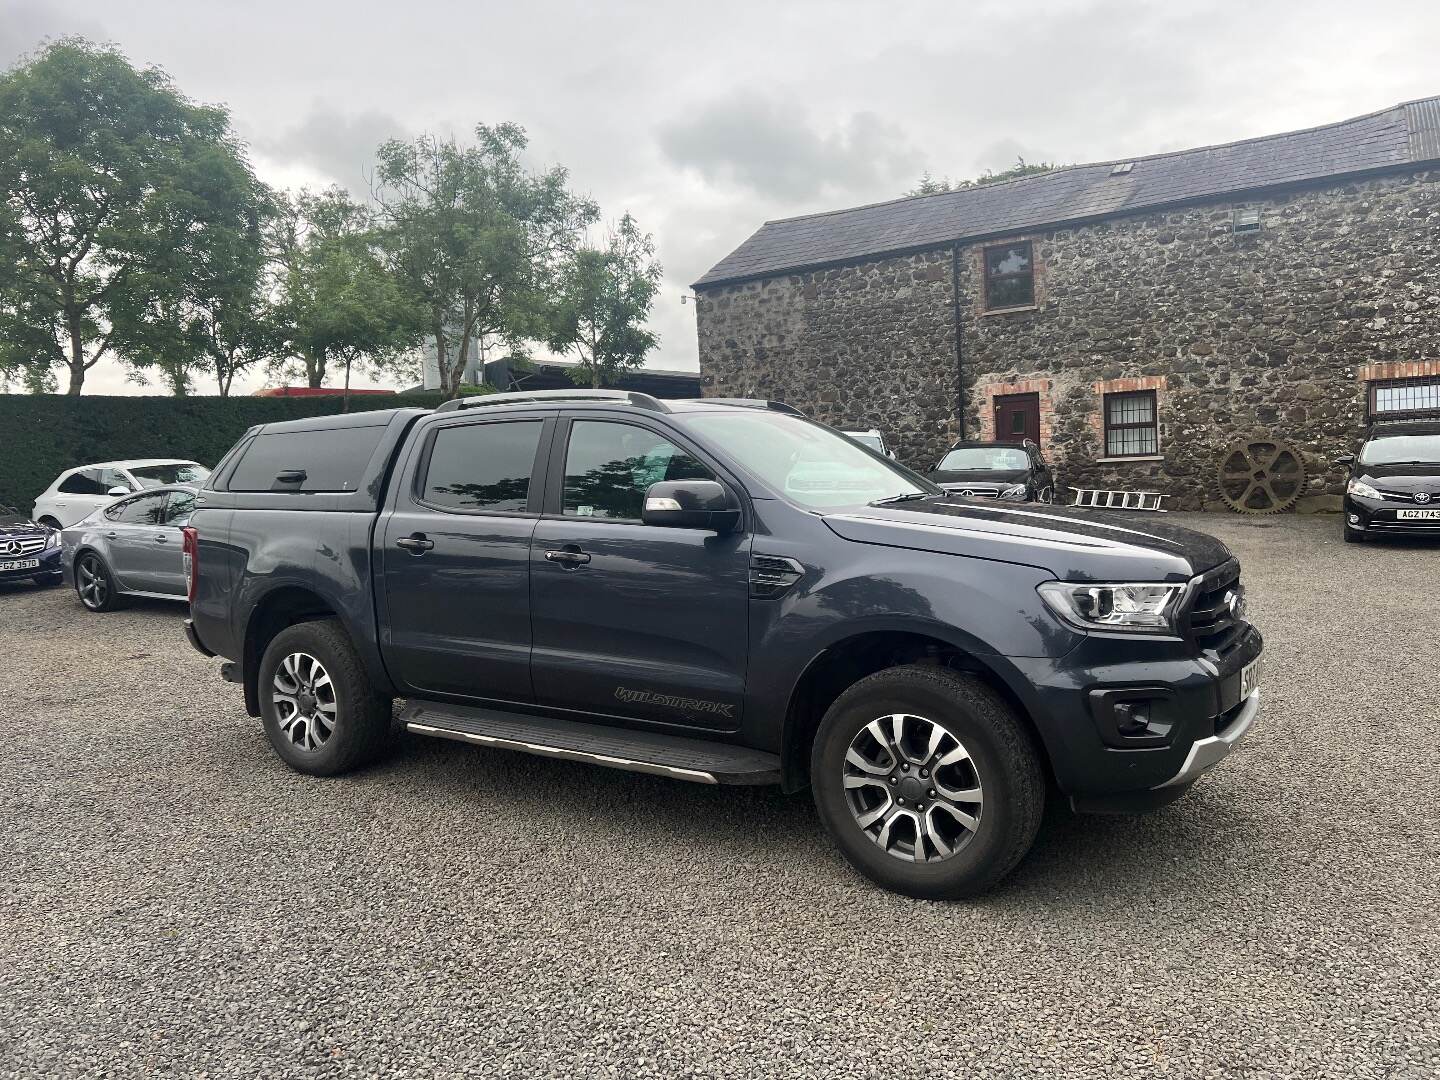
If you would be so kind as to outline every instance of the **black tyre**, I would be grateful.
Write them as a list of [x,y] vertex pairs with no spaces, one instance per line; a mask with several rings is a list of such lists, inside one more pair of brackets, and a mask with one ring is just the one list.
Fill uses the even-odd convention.
[[257,675],[263,727],[276,753],[295,770],[312,775],[332,775],[349,771],[378,757],[388,746],[391,727],[391,700],[375,690],[348,636],[334,620],[298,623],[277,634],[264,652]]
[[63,571],[56,571],[56,572],[39,575],[33,579],[37,586],[44,587],[53,587],[61,584],[64,579]]
[[821,723],[811,754],[811,786],[821,819],[848,861],[866,877],[888,889],[921,899],[956,899],[985,892],[1012,870],[1029,850],[1041,821],[1045,802],[1045,781],[1037,746],[1009,705],[980,680],[933,665],[914,665],[883,670],[854,684],[833,703]]
[[75,585],[77,594],[83,606],[91,612],[108,612],[116,609],[123,601],[115,585],[113,577],[103,560],[95,551],[86,551],[79,555],[75,564]]

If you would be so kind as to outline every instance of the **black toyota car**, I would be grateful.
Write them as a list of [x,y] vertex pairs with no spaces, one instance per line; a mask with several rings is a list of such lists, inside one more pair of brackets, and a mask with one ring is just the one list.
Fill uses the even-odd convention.
[[1426,420],[1383,421],[1372,424],[1358,453],[1337,460],[1350,468],[1343,506],[1344,515],[1343,534],[1346,542],[1358,543],[1375,534],[1424,533],[1440,536],[1440,417]]
[[1036,443],[1027,439],[1022,442],[956,441],[927,477],[950,494],[974,498],[995,498],[1008,501],[1052,503],[1056,500],[1056,485],[1051,471]]

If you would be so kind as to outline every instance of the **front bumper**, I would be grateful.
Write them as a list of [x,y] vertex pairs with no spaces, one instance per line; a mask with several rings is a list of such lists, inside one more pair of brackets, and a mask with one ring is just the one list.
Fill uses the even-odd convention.
[[1356,532],[1368,533],[1440,535],[1440,516],[1419,518],[1399,518],[1399,511],[1434,512],[1440,515],[1440,502],[1433,502],[1424,506],[1408,501],[1370,499],[1346,493],[1342,502],[1346,528]]
[[1233,716],[1229,716],[1215,735],[1194,741],[1180,770],[1156,789],[1161,789],[1179,786],[1187,787],[1206,771],[1225,758],[1244,739],[1258,714],[1260,703],[1260,691],[1258,687],[1236,707]]
[[0,581],[20,581],[54,574],[62,571],[61,548],[56,547],[31,554],[14,556],[0,555],[0,562],[38,560],[38,566],[15,570],[0,570]]

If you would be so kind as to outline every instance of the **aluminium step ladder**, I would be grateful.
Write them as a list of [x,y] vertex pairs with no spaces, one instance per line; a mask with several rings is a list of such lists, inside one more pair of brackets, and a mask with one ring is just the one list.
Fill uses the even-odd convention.
[[1076,507],[1136,510],[1163,513],[1167,512],[1160,504],[1170,495],[1156,492],[1073,488],[1074,500],[1070,505]]

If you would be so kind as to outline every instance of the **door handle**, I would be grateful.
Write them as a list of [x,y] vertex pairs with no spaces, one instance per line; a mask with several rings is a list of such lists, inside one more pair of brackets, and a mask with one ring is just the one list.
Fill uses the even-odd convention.
[[422,533],[416,533],[410,536],[397,539],[395,543],[400,547],[410,551],[412,555],[419,556],[435,547],[434,542],[430,540]]
[[117,539],[118,535],[116,532],[112,531],[105,534],[107,539]]
[[591,561],[591,555],[583,552],[572,545],[560,550],[548,550],[543,554],[546,560],[557,563],[567,570],[572,570]]
[[160,543],[164,543],[168,542],[167,536],[163,534],[157,534],[154,539]]

